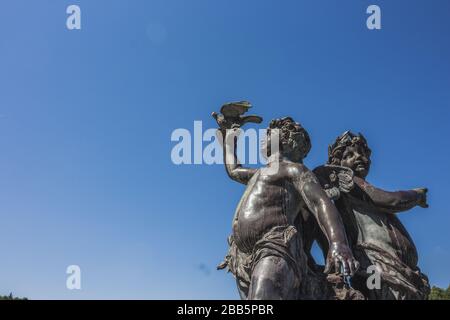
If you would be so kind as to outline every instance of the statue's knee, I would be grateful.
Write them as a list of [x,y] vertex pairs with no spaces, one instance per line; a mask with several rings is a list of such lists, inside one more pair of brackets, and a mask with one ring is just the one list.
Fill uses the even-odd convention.
[[264,300],[285,299],[289,292],[286,292],[292,283],[292,278],[291,271],[286,261],[279,257],[266,257],[259,262],[255,268],[252,277],[249,295],[249,299],[256,300]]
[[252,277],[252,281],[249,294],[249,299],[254,300],[265,300],[276,299],[280,296],[281,292],[276,284],[276,279],[267,275],[256,275],[258,276]]

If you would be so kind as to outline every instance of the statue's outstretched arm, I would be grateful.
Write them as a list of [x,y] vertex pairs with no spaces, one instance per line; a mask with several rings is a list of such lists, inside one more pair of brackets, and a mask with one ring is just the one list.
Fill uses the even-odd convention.
[[423,188],[404,191],[397,191],[391,192],[380,189],[373,186],[363,179],[354,176],[354,181],[369,197],[378,208],[389,213],[395,213],[408,210],[418,205],[427,209],[426,197],[427,189]]

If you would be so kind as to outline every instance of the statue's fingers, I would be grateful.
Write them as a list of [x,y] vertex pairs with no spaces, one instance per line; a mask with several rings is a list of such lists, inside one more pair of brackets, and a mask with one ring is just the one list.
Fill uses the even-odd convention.
[[342,271],[344,272],[344,276],[347,276],[351,274],[350,267],[348,263],[348,261],[344,260],[342,262],[342,269],[343,269]]
[[341,265],[340,261],[336,256],[334,259],[334,264],[335,272],[336,274],[340,274],[341,272]]
[[342,267],[342,271],[344,275],[349,275],[350,273],[350,268],[347,260],[341,257],[340,256]]

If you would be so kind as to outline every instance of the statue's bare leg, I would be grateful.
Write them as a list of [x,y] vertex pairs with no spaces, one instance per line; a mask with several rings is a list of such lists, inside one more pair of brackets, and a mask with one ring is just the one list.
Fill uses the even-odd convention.
[[282,300],[297,299],[298,292],[299,280],[294,271],[289,264],[284,258],[276,256],[269,256],[261,259],[254,268],[251,279],[248,297],[249,300]]

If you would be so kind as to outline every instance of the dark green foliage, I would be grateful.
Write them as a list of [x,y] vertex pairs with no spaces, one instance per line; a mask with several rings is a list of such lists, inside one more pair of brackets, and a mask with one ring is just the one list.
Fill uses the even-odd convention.
[[449,287],[446,289],[444,289],[434,286],[432,288],[428,298],[430,300],[450,300],[450,284]]
[[0,294],[0,300],[27,300],[27,298],[22,298],[14,297],[12,293],[8,294],[10,295],[2,296]]

